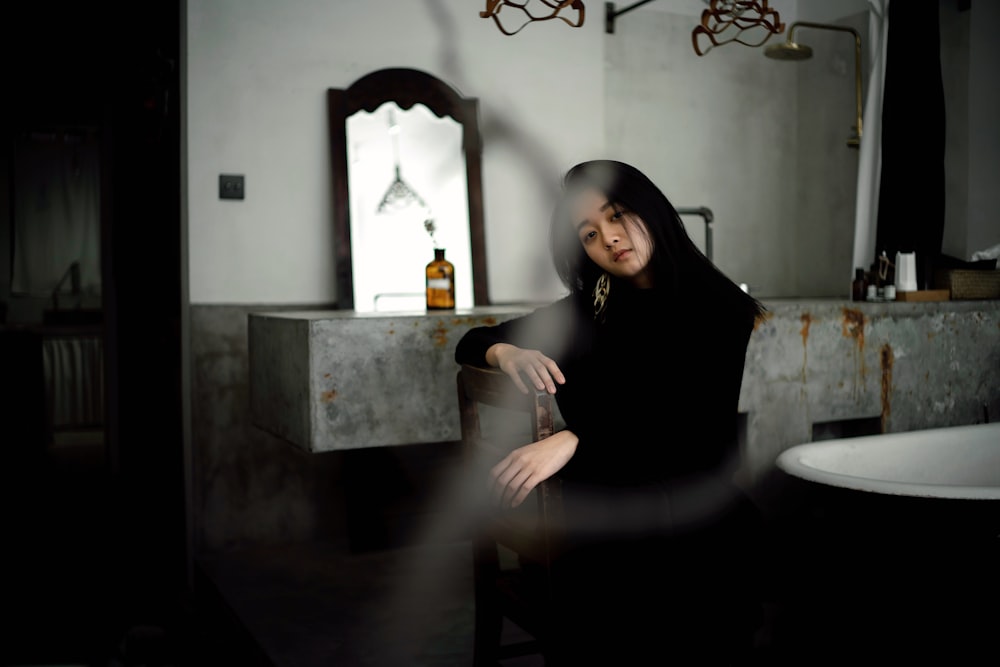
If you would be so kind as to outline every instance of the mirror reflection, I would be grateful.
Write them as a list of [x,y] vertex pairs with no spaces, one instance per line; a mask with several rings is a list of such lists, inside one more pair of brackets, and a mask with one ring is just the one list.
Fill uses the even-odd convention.
[[455,306],[460,308],[473,306],[472,261],[469,228],[469,210],[461,125],[448,116],[438,117],[421,103],[405,110],[388,101],[373,112],[362,110],[347,118],[348,179],[353,269],[354,309],[360,312],[418,310],[425,308],[425,267],[434,257],[434,248],[442,248],[455,269]]
[[489,305],[483,214],[481,155],[477,98],[461,96],[453,87],[429,73],[407,68],[387,68],[366,74],[344,89],[327,90],[338,308],[361,311],[426,309],[427,265],[436,259],[435,246],[443,249],[456,274],[455,308]]

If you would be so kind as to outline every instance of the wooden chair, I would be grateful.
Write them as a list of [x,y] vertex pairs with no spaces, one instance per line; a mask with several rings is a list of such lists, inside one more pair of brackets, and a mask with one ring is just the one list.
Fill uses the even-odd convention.
[[[559,545],[562,522],[562,503],[560,483],[557,478],[551,478],[538,485],[518,508],[502,509],[486,501],[472,528],[475,608],[474,665],[498,665],[502,659],[542,652],[546,634],[547,611],[552,599],[550,565]],[[544,392],[521,393],[506,374],[498,370],[463,365],[457,375],[457,384],[463,446],[472,474],[483,477],[485,490],[488,470],[513,448],[547,437],[554,432],[555,414],[553,397]],[[504,618],[526,633],[515,641],[503,642]]]

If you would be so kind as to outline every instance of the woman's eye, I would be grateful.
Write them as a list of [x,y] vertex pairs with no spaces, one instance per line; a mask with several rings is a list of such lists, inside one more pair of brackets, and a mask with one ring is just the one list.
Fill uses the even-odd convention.
[[582,239],[585,242],[590,240],[596,236],[596,232],[594,231],[588,231],[583,234]]
[[624,216],[624,211],[618,210],[616,210],[611,217],[612,220],[617,220]]

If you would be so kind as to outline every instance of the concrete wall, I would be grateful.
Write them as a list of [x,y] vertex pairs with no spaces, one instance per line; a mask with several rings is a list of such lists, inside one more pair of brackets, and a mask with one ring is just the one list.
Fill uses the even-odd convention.
[[956,301],[944,303],[864,303],[798,300],[775,305],[770,318],[751,337],[739,409],[748,415],[745,463],[748,480],[762,480],[778,455],[790,446],[823,438],[826,429],[850,434],[850,422],[867,421],[867,434],[899,432],[983,422],[982,405],[1000,396],[1000,301]]
[[[752,483],[763,476],[783,449],[841,430],[864,428],[869,433],[888,433],[974,423],[983,419],[982,405],[1000,396],[1000,301],[975,301],[874,303],[828,299],[766,301],[768,317],[757,325],[748,345],[739,409],[747,416],[744,459],[745,474]],[[252,421],[309,453],[459,440],[459,410],[454,395],[454,346],[470,327],[505,321],[530,309],[488,307],[457,312],[450,316],[399,313],[360,316],[334,311],[251,313],[249,326]]]

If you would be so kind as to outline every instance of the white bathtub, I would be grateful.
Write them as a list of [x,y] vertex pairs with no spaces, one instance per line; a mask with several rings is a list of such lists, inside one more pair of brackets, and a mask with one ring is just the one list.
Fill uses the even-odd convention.
[[1000,621],[1000,575],[1000,422],[822,441],[797,445],[778,455],[774,479],[777,502],[772,505],[775,576],[782,594],[774,631],[792,645],[785,649],[788,656],[823,656],[822,664],[918,664],[947,656],[940,664],[975,664],[978,656],[995,652]]
[[839,439],[800,444],[785,450],[776,460],[777,466],[786,473],[808,481],[848,489],[885,494],[934,498],[977,499],[1000,499],[1000,423],[988,423]]

